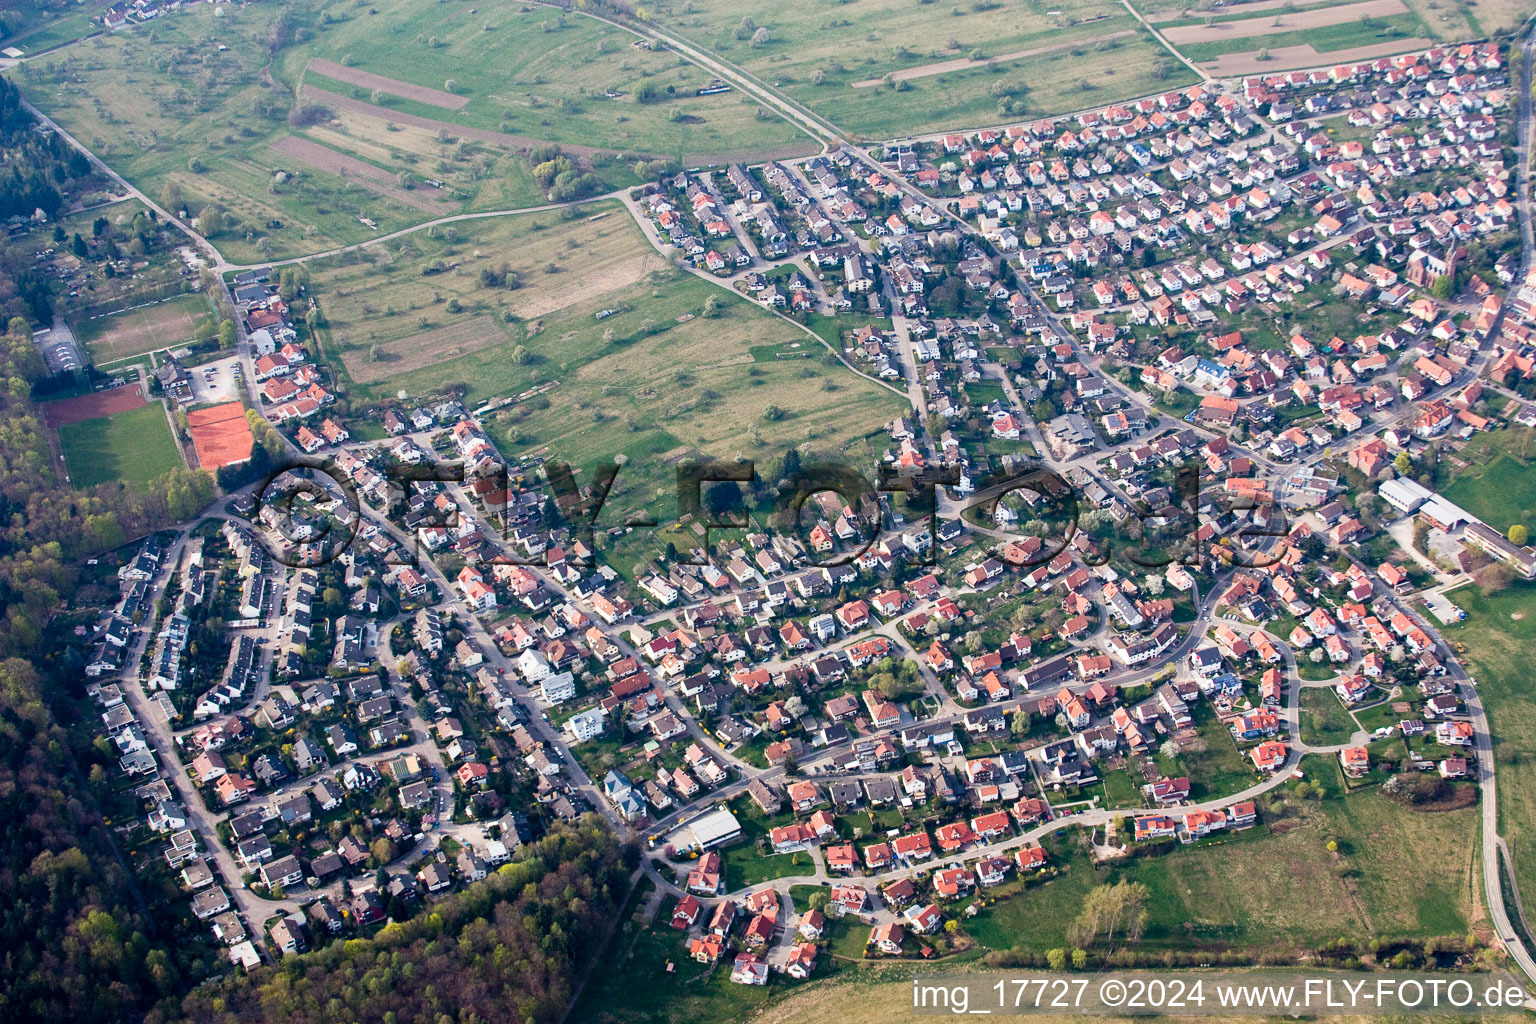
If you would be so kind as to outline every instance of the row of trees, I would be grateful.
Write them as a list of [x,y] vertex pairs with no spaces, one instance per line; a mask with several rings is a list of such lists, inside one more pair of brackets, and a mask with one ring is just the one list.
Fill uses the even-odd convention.
[[19,90],[8,80],[0,79],[0,165],[9,166],[9,174],[0,175],[0,220],[14,216],[29,217],[39,209],[52,220],[66,207],[66,192],[92,175],[92,167],[84,155],[67,144],[56,134],[40,135],[32,131],[34,119],[21,105]]
[[112,841],[78,763],[44,696],[73,686],[79,671],[78,656],[48,639],[49,623],[75,594],[78,558],[120,546],[132,536],[194,514],[213,498],[212,480],[207,473],[178,470],[144,488],[105,484],[85,493],[57,486],[39,410],[30,393],[46,372],[25,318],[17,316],[0,337],[0,610],[0,821],[0,931],[0,1020],[115,1020],[145,1012],[155,1000],[182,990],[186,955],[174,933],[179,923],[140,895]]
[[49,620],[69,603],[76,587],[76,558],[122,545],[130,536],[196,513],[213,498],[212,482],[206,473],[180,470],[143,489],[105,484],[86,494],[57,487],[39,412],[30,397],[31,386],[46,373],[25,318],[15,317],[0,340],[0,556],[0,768],[0,818],[9,824],[0,834],[0,949],[0,1020],[114,1020],[144,1012],[158,999],[181,991],[184,971],[173,918],[151,910],[116,851],[65,735],[54,720],[44,694],[60,692],[79,673],[67,650],[46,640]]

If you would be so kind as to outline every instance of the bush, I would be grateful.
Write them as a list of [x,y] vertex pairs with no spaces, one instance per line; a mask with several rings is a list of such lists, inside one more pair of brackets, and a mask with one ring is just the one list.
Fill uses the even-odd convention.
[[300,103],[293,106],[290,110],[287,118],[290,125],[296,127],[305,127],[314,125],[331,119],[332,115],[328,109],[317,104],[306,104]]

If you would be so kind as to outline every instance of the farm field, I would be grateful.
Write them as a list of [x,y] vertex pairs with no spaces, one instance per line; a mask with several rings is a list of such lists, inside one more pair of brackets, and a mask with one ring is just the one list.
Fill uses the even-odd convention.
[[[966,923],[965,930],[985,947],[1006,949],[1021,945],[1037,952],[1067,943],[1066,931],[1088,889],[1113,875],[1148,885],[1151,895],[1144,945],[1173,948],[1306,946],[1338,937],[1463,935],[1474,918],[1474,854],[1464,836],[1475,827],[1475,809],[1435,814],[1410,814],[1373,791],[1305,805],[1283,834],[1241,833],[1215,845],[1179,848],[1163,856],[1135,860],[1115,870],[1096,871],[1083,855],[1073,854],[1068,874],[992,907]],[[1360,874],[1357,879],[1339,879],[1325,841],[1332,835]],[[1423,856],[1437,866],[1425,874],[1412,866]],[[1322,919],[1312,909],[1323,904],[1335,911]]]
[[248,261],[292,255],[363,240],[374,232],[357,218],[368,216],[383,230],[398,229],[422,218],[418,212],[332,175],[287,173],[267,144],[291,132],[285,120],[294,101],[282,84],[280,63],[272,65],[273,86],[263,84],[263,69],[270,59],[265,41],[279,12],[275,5],[198,5],[157,21],[152,30],[134,29],[92,39],[40,62],[25,64],[11,73],[30,99],[137,186],[171,207],[188,204],[194,213],[213,203],[227,214],[228,227],[210,238],[228,259]]
[[[486,425],[509,455],[546,454],[582,467],[621,453],[630,458],[603,515],[621,522],[623,509],[651,508],[659,516],[675,508],[673,464],[686,452],[768,460],[792,445],[865,463],[872,476],[875,451],[864,442],[903,408],[900,396],[821,360],[777,360],[771,354],[782,345],[818,345],[798,328],[705,281],[676,270],[654,252],[621,206],[590,204],[576,218],[544,213],[462,222],[452,230],[416,232],[394,244],[311,265],[311,294],[317,296],[328,321],[321,348],[356,400],[417,396],[462,383],[472,406],[495,398],[524,395],[523,399],[485,416]],[[486,281],[509,271],[521,285],[511,289]],[[720,304],[716,316],[703,315],[711,297]]]
[[[1529,15],[1529,7],[1515,0],[1403,0],[1404,5],[1420,17],[1428,34],[1438,41],[1452,41],[1476,38],[1517,25]],[[1183,25],[1204,24],[1208,16],[1218,22],[1244,21],[1261,18],[1270,19],[1278,15],[1293,16],[1307,11],[1328,9],[1347,10],[1354,4],[1342,5],[1314,0],[1256,0],[1228,4],[1216,10],[1201,10],[1196,4],[1182,0],[1135,0],[1134,6],[1160,29]]]
[[697,96],[713,76],[671,54],[636,47],[633,33],[574,13],[564,16],[551,8],[503,6],[477,13],[462,5],[424,5],[392,0],[371,6],[369,15],[347,19],[319,37],[309,51],[326,64],[310,64],[303,81],[375,105],[448,123],[567,145],[577,152],[599,150],[673,158],[687,164],[766,158],[769,154],[815,151],[808,138],[776,115],[759,116],[756,103],[735,92]]
[[147,482],[183,464],[167,423],[163,406],[157,401],[133,409],[62,425],[57,430],[72,485],[81,489],[112,481]]
[[1169,24],[1159,28],[1169,42],[1180,47],[1192,44],[1221,42],[1229,38],[1249,38],[1283,34],[1304,30],[1315,30],[1362,20],[1388,17],[1407,13],[1408,9],[1403,0],[1359,0],[1359,2],[1308,8],[1304,11],[1294,12],[1284,9],[1264,12],[1257,18],[1230,20],[1219,16],[1209,23],[1204,19],[1188,24]]
[[1199,11],[1192,6],[1181,7],[1176,3],[1159,3],[1154,1],[1135,4],[1147,16],[1148,20],[1163,31],[1186,25],[1204,25],[1208,19],[1221,22],[1230,22],[1261,18],[1270,18],[1286,13],[1296,13],[1337,6],[1327,0],[1314,0],[1299,3],[1295,0],[1253,0],[1223,7],[1219,10]]
[[214,324],[211,307],[205,294],[193,293],[82,321],[76,325],[77,336],[86,344],[96,364],[100,365],[212,336]]
[[[1195,78],[1145,32],[1121,4],[1100,0],[1048,10],[1046,5],[1019,0],[943,8],[895,0],[867,0],[833,7],[813,0],[790,0],[769,10],[746,0],[722,0],[705,5],[669,0],[654,6],[655,20],[806,105],[836,126],[859,137],[875,138],[971,127],[1067,111],[1187,85]],[[890,73],[900,88],[868,86]],[[1013,97],[1013,113],[999,111],[1000,97]]]
[[1498,777],[1499,831],[1506,839],[1514,864],[1515,877],[1523,896],[1536,891],[1536,737],[1536,700],[1530,685],[1530,650],[1536,639],[1536,583],[1518,581],[1490,595],[1471,584],[1446,595],[1468,614],[1464,621],[1441,628],[1447,641],[1465,644],[1469,675],[1474,676],[1489,722]]
[[[393,0],[365,9],[334,0],[306,9],[273,5],[191,5],[150,25],[102,36],[11,72],[30,98],[126,177],[168,207],[222,211],[224,224],[208,234],[228,260],[251,262],[324,251],[455,212],[526,207],[549,202],[533,175],[530,150],[552,142],[569,146],[576,173],[593,172],[584,189],[603,191],[636,183],[632,162],[640,155],[684,160],[753,159],[811,151],[807,137],[736,93],[696,96],[710,76],[665,54],[633,48],[631,33],[574,14],[559,28],[560,14],[543,8],[500,8],[492,25],[463,5],[421,5]],[[317,67],[359,82],[394,81],[387,91],[307,71],[313,57]],[[286,32],[298,39],[271,58],[268,39]],[[458,109],[440,105],[445,94],[465,101]]]
[[1403,0],[1360,0],[1349,4],[1311,7],[1301,10],[1266,10],[1261,16],[1231,19],[1218,14],[1208,24],[1204,17],[1191,23],[1179,21],[1158,25],[1165,38],[1187,58],[1203,64],[1221,74],[1254,73],[1345,59],[1357,59],[1430,46],[1436,40],[1419,15]]

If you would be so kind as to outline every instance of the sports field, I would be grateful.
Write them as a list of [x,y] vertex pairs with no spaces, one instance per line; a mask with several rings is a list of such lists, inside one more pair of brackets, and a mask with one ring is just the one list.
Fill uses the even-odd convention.
[[254,437],[245,416],[244,407],[240,402],[230,402],[222,405],[193,410],[188,415],[189,430],[200,467],[211,472],[226,465],[244,461],[250,457]]
[[156,402],[125,411],[59,426],[58,434],[71,484],[78,489],[113,481],[147,482],[183,464],[167,423],[163,406]]
[[198,293],[177,296],[173,298],[82,321],[77,326],[77,335],[85,342],[94,362],[103,365],[125,358],[200,340],[212,335],[214,324],[211,307],[205,295]]
[[145,404],[144,394],[139,385],[127,385],[112,389],[44,403],[41,407],[45,420],[49,426],[56,429],[64,425],[139,408]]

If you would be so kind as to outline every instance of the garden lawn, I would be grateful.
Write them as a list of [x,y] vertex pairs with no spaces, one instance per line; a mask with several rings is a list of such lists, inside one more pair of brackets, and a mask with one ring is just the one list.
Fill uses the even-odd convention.
[[1455,476],[1450,484],[1442,489],[1443,496],[1477,516],[1491,527],[1503,533],[1516,524],[1536,527],[1536,467],[1509,453],[1500,453],[1484,466],[1471,468]]
[[1301,690],[1300,724],[1302,741],[1314,745],[1334,745],[1347,742],[1357,727],[1350,715],[1340,704],[1331,688],[1308,687]]

